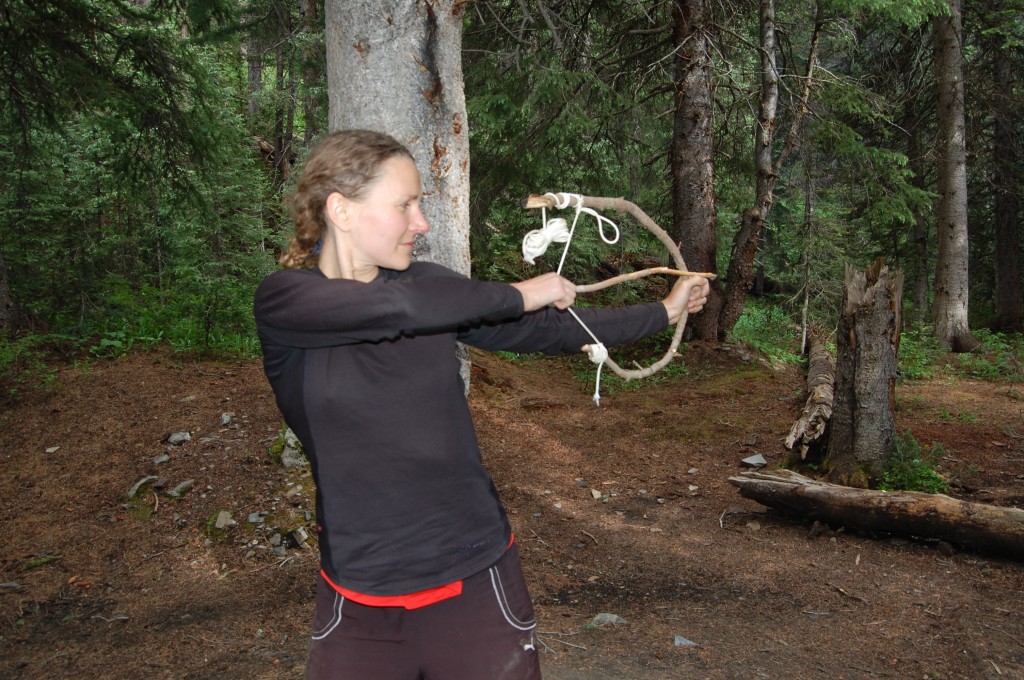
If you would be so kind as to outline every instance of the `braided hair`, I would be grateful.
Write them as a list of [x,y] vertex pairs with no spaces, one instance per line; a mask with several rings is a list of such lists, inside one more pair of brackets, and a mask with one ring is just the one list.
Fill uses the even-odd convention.
[[295,191],[289,200],[294,223],[294,237],[279,259],[280,264],[287,268],[313,268],[318,261],[320,243],[327,228],[324,212],[326,201],[329,195],[336,192],[352,200],[359,201],[364,197],[368,188],[378,177],[384,162],[394,157],[406,157],[414,161],[411,153],[406,147],[389,135],[367,130],[342,130],[330,134],[317,143],[306,162]]

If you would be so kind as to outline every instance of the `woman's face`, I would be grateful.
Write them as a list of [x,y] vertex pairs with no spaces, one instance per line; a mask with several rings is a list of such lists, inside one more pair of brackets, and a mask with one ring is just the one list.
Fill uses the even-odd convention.
[[402,155],[385,160],[378,177],[369,187],[365,197],[360,201],[346,201],[352,259],[357,279],[370,280],[376,277],[378,267],[402,271],[410,266],[412,249],[416,237],[429,231],[429,226],[421,210],[420,203],[421,192],[419,175],[414,163]]

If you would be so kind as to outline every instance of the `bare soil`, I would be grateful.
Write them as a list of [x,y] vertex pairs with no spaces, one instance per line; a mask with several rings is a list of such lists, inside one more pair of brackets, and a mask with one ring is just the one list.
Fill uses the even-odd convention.
[[[709,678],[837,679],[842,678],[1024,678],[1024,567],[1008,559],[954,550],[923,538],[860,535],[777,513],[740,497],[727,478],[742,471],[740,459],[761,452],[774,467],[788,458],[782,442],[802,407],[803,377],[797,368],[772,366],[739,347],[691,345],[683,354],[687,375],[627,389],[604,388],[600,409],[590,401],[592,370],[575,361],[475,355],[471,400],[485,457],[512,519],[537,608],[545,677],[554,680]],[[282,424],[258,361],[202,360],[161,351],[137,351],[120,358],[57,367],[57,379],[46,393],[31,393],[0,408],[0,512],[0,676],[7,678],[301,678],[307,644],[317,566],[315,546],[287,541],[294,528],[312,529],[313,486],[307,470],[281,468],[270,453]],[[1024,507],[1024,390],[1016,384],[945,378],[898,386],[897,428],[912,431],[924,449],[940,442],[944,449],[943,470],[956,484],[956,495],[978,501]],[[148,474],[158,479],[128,499],[129,488]],[[190,432],[191,440],[175,447],[166,441],[173,432]],[[591,624],[602,613],[619,616],[623,623]],[[220,512],[228,511],[236,524],[216,529]],[[194,483],[176,499],[167,493],[187,479]],[[251,513],[265,513],[258,525],[247,521]]]

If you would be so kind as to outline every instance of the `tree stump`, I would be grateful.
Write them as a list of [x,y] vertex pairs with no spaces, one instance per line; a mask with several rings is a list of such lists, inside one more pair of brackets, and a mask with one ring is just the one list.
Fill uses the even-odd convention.
[[865,488],[876,478],[893,451],[895,388],[901,321],[903,274],[898,270],[890,271],[880,258],[863,273],[846,266],[844,299],[836,336],[837,352],[833,409],[825,465],[830,481],[847,486]]

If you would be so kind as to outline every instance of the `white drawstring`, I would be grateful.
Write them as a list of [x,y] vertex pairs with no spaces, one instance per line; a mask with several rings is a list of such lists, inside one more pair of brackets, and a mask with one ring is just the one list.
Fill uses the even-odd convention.
[[[617,243],[620,237],[619,229],[613,221],[601,215],[592,209],[584,207],[582,195],[565,193],[548,193],[544,196],[551,198],[556,208],[564,209],[574,202],[576,212],[571,228],[567,228],[565,219],[557,218],[547,221],[546,216],[546,209],[542,206],[542,228],[528,232],[524,238],[522,248],[525,261],[532,265],[536,257],[543,255],[552,242],[566,243],[556,272],[560,276],[578,220],[582,212],[591,215],[597,220],[600,237],[608,246]],[[591,361],[598,365],[595,389],[593,399],[596,405],[600,406],[600,383],[602,367],[609,357],[607,349],[586,325],[570,306],[567,310],[595,342],[584,347]],[[610,240],[605,234],[605,224],[610,225],[615,234]]]

